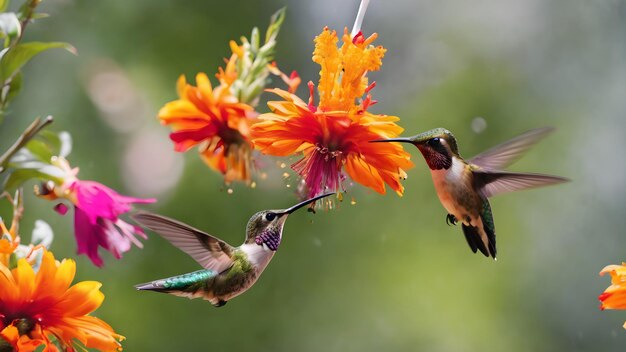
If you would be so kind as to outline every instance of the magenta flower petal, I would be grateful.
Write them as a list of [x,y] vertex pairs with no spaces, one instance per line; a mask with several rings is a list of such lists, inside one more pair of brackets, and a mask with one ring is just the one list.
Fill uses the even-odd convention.
[[84,181],[76,180],[70,185],[70,189],[76,196],[75,217],[75,236],[77,241],[79,254],[86,254],[96,266],[102,267],[103,261],[98,252],[99,246],[110,252],[119,260],[123,253],[129,251],[134,243],[139,249],[143,246],[136,236],[147,238],[143,230],[120,219],[119,216],[129,211],[134,203],[151,203],[157,201],[153,199],[143,199],[124,196],[101,184],[93,181]]
[[[84,181],[77,178],[78,168],[72,168],[64,157],[56,157],[51,159],[53,164],[66,174],[62,182],[42,185],[46,190],[39,195],[43,198],[50,200],[64,199],[71,202],[74,206],[75,212],[74,219],[75,235],[78,253],[87,255],[96,266],[103,266],[103,261],[99,254],[99,248],[101,247],[110,252],[117,258],[121,258],[122,254],[130,250],[134,244],[138,247],[143,247],[138,238],[147,238],[143,230],[120,219],[121,215],[131,210],[134,203],[146,204],[156,202],[156,199],[145,199],[125,196],[102,184],[94,181]],[[54,209],[64,216],[67,212],[69,207],[64,204],[57,204]]]
[[75,227],[75,237],[77,242],[78,250],[77,249],[78,254],[86,254],[95,266],[102,267],[104,263],[98,252],[98,247],[102,246],[106,248],[107,244],[104,240],[104,234],[100,226],[92,224],[87,214],[79,208],[75,207],[74,221]]
[[114,255],[116,259],[120,259],[122,257],[122,253],[129,251],[131,248],[131,241],[120,232],[111,221],[107,220],[103,220],[104,224],[103,228],[106,235],[107,244],[106,248]]
[[120,195],[113,190],[97,182],[91,181],[83,181],[77,180],[70,187],[76,194],[78,206],[85,211],[88,216],[91,223],[95,224],[98,217],[105,218],[115,222],[120,214],[128,212],[131,208],[131,203],[142,203],[144,204],[156,202],[156,199],[145,199],[129,197]]
[[315,150],[298,161],[292,164],[292,169],[305,179],[305,183],[308,188],[304,198],[311,198],[328,191],[336,191],[340,190],[345,177],[341,170],[343,163],[341,153],[336,153],[330,152],[326,149],[318,146]]
[[54,210],[58,213],[62,215],[65,215],[69,209],[65,204],[61,203],[58,203],[54,208]]
[[136,226],[134,226],[120,219],[119,218],[115,224],[120,231],[121,234],[125,236],[128,240],[140,248],[143,248],[143,244],[137,239],[135,235],[137,235],[147,240],[147,237],[143,231],[143,230]]

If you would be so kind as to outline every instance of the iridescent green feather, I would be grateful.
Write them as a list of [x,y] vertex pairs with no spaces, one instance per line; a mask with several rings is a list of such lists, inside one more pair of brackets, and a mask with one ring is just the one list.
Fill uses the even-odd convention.
[[236,251],[233,255],[232,260],[233,258],[233,264],[226,274],[226,279],[231,279],[237,275],[244,274],[250,272],[253,268],[245,253],[241,251]]
[[483,225],[485,228],[485,230],[489,231],[495,234],[495,224],[493,218],[492,212],[489,201],[485,199],[483,203],[482,209],[480,214],[482,219]]
[[216,271],[208,270],[204,270],[200,270],[185,274],[165,279],[163,284],[163,288],[167,290],[193,291],[194,292],[206,286],[208,280],[216,276]]

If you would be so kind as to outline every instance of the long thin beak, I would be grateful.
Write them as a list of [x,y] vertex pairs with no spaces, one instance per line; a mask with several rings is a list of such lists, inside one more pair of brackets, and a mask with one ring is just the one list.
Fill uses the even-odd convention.
[[396,142],[409,143],[413,143],[413,141],[409,138],[390,138],[392,139],[387,139],[373,140],[369,141],[370,143],[389,142]]
[[283,211],[282,214],[290,214],[302,207],[303,207],[320,199],[329,196],[336,194],[333,191],[332,193],[328,193],[306,200],[295,205]]

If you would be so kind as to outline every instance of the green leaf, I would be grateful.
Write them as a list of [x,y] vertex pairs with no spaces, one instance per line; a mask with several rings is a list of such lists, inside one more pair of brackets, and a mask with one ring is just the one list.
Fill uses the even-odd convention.
[[[58,134],[49,130],[43,130],[39,133],[37,138],[43,140],[49,147],[53,155],[58,155],[60,150],[62,147],[62,143],[60,138]],[[50,162],[49,158],[46,162]]]
[[19,44],[13,47],[10,47],[4,54],[0,60],[0,82],[4,82],[11,77],[35,56],[47,50],[57,48],[63,48],[76,55],[76,49],[68,43],[58,42],[28,42],[30,43]]
[[267,82],[267,75],[256,78],[254,82],[246,87],[243,91],[242,96],[242,100],[248,103],[252,103],[262,92]]
[[14,76],[9,85],[9,89],[5,98],[4,99],[3,104],[4,102],[4,107],[18,95],[21,90],[23,81],[23,78],[21,72],[19,72]]
[[58,156],[65,157],[70,154],[72,147],[72,141],[71,136],[68,132],[64,131],[57,133],[47,130],[42,130],[38,135],[36,139],[31,140],[26,146],[27,149],[39,159],[49,164],[51,156]]
[[18,11],[21,20],[26,20],[26,21],[30,20],[33,16],[34,12],[36,8],[43,0],[26,0],[22,5]]
[[50,145],[43,141],[39,139],[33,139],[27,143],[25,147],[38,159],[43,162],[49,163],[53,155],[55,155]]
[[9,175],[5,181],[4,189],[11,189],[19,186],[30,179],[38,179],[44,181],[53,181],[60,184],[65,176],[64,171],[55,166],[50,164],[52,157],[56,155],[66,156],[71,148],[71,138],[67,132],[62,132],[58,134],[48,131],[44,131],[40,130],[38,135],[30,140],[11,157],[7,166],[10,171]]
[[13,189],[18,187],[25,182],[32,179],[37,179],[43,181],[52,181],[56,183],[62,183],[62,179],[53,176],[48,173],[41,171],[42,169],[17,169],[10,174],[6,179],[4,185],[4,189]]
[[17,262],[18,260],[16,255],[14,254],[16,253],[11,253],[10,257],[9,258],[8,269],[11,270],[15,269],[17,266]]
[[20,22],[15,13],[0,13],[0,37],[5,38],[5,47],[9,45],[13,39],[19,37],[21,32],[21,26]]
[[10,3],[10,1],[8,0],[0,0],[0,12],[5,12],[8,7]]
[[284,21],[286,13],[286,7],[283,7],[271,16],[270,23],[266,32],[266,36],[265,41],[267,43],[275,39],[277,36],[281,26]]
[[[49,124],[53,122],[52,116],[47,116],[43,121],[39,118],[37,118],[25,129],[23,133],[19,135],[17,139],[0,157],[0,174],[6,170],[6,166],[13,157],[21,151],[25,149],[22,148],[44,128]],[[24,150],[27,152],[29,150]]]
[[32,20],[35,20],[49,18],[50,16],[49,14],[45,13],[34,13],[31,17]]
[[254,27],[251,33],[250,44],[251,42],[251,50],[254,54],[255,53],[259,50],[260,44],[260,36],[259,31],[257,27]]

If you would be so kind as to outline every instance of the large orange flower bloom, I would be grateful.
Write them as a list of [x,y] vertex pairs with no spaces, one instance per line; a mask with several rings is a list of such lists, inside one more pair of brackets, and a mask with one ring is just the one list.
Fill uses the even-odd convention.
[[400,145],[387,144],[382,148],[378,145],[372,145],[369,141],[382,138],[393,138],[404,130],[395,123],[399,117],[373,114],[366,110],[375,103],[368,93],[376,84],[368,84],[367,72],[379,70],[386,49],[369,45],[377,38],[375,33],[366,40],[360,32],[352,39],[346,29],[342,38],[343,44],[341,48],[337,48],[338,38],[336,32],[325,29],[316,37],[313,61],[321,66],[318,90],[320,101],[318,107],[313,103],[314,85],[309,81],[310,97],[308,104],[293,94],[279,89],[270,90],[284,100],[268,102],[271,112],[260,116],[260,122],[252,126],[252,136],[255,146],[267,155],[286,156],[301,152],[305,156],[291,167],[303,177],[307,190],[306,197],[312,197],[327,191],[339,191],[345,178],[344,171],[355,181],[380,193],[385,194],[385,184],[389,185],[398,195],[402,195],[404,189],[399,180],[406,177],[404,170],[412,166],[408,155]]
[[[611,275],[612,285],[607,288],[599,297],[601,304],[600,308],[603,310],[606,309],[626,309],[626,263],[622,263],[622,265],[609,265],[602,269],[600,276],[608,273]],[[626,329],[626,322],[623,327]]]
[[171,127],[173,131],[170,136],[175,145],[175,151],[183,152],[197,145],[202,158],[208,166],[224,175],[225,182],[229,183],[235,180],[250,181],[251,158],[252,145],[249,139],[249,128],[256,114],[250,105],[240,103],[229,88],[237,76],[234,67],[234,54],[226,68],[217,75],[220,81],[220,85],[214,89],[206,74],[201,73],[196,76],[197,87],[187,83],[184,76],[180,77],[177,84],[179,99],[166,104],[159,112],[158,116],[162,123]]
[[251,124],[255,122],[257,114],[254,110],[258,103],[260,94],[269,82],[269,74],[277,75],[288,85],[290,91],[296,90],[300,80],[295,70],[289,77],[280,71],[273,61],[275,51],[276,39],[285,16],[284,7],[273,15],[265,35],[265,41],[261,43],[258,28],[253,29],[250,40],[241,36],[241,46],[234,41],[229,42],[232,53],[231,57],[227,60],[225,69],[220,68],[217,76],[220,85],[213,89],[207,76],[203,73],[196,75],[196,87],[187,84],[183,75],[178,82],[178,100],[166,104],[159,112],[158,116],[163,124],[170,125],[174,131],[170,136],[174,142],[176,151],[186,151],[197,144],[202,158],[208,166],[224,175],[224,180],[228,184],[234,181],[243,181],[249,184],[251,180],[252,156],[253,145],[249,138]]
[[0,346],[8,344],[19,351],[31,351],[41,345],[45,346],[44,351],[57,351],[54,340],[65,350],[72,351],[81,344],[88,348],[93,348],[103,351],[121,351],[121,346],[119,342],[124,337],[116,334],[110,326],[100,319],[87,315],[97,309],[105,298],[100,289],[101,283],[93,281],[82,281],[70,287],[75,274],[75,261],[66,259],[57,264],[52,253],[45,251],[37,274],[25,259],[19,259],[16,269],[10,270],[0,263]]

